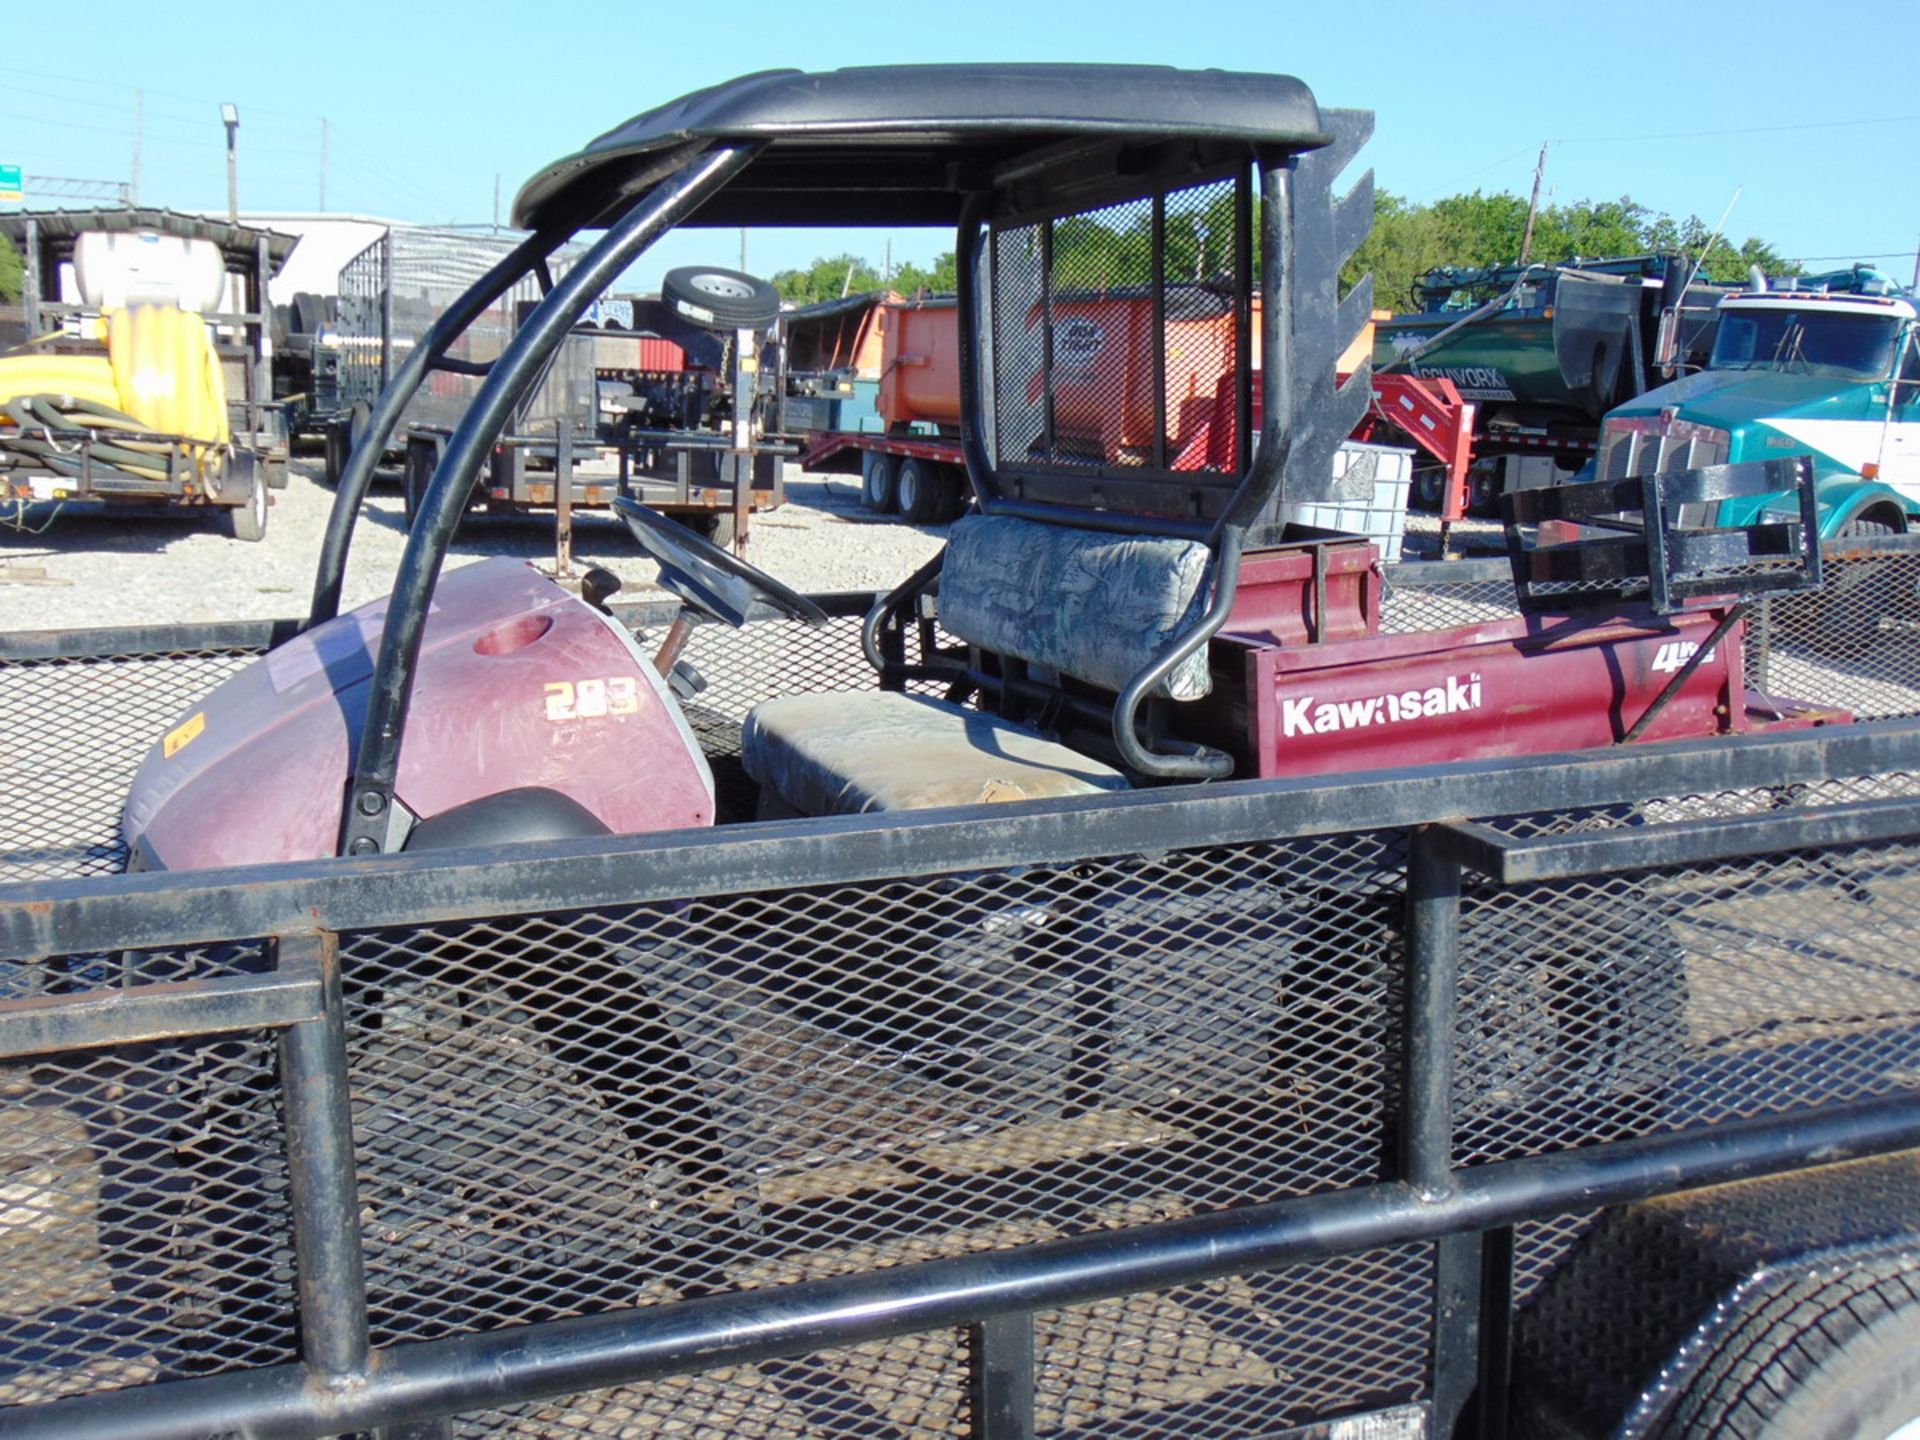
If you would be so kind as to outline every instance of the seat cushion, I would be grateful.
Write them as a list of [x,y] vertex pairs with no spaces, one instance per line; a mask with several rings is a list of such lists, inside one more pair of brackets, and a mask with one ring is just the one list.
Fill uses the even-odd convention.
[[[972,514],[953,525],[942,567],[939,620],[952,636],[996,653],[1018,657],[1116,693],[1202,619],[1208,606],[1211,553],[1199,541],[1163,537],[1108,534],[1010,517]],[[1204,648],[1173,669],[1154,691],[1184,702],[1207,695],[1211,682]]]
[[742,757],[746,772],[787,806],[803,815],[849,814],[1056,797],[1130,788],[1122,773],[1010,722],[942,701],[890,692],[795,695],[763,703],[749,713],[744,727]]

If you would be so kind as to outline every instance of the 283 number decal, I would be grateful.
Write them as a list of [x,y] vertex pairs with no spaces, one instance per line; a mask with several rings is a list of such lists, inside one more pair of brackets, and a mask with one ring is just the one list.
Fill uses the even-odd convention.
[[640,680],[635,675],[550,682],[544,686],[546,698],[546,718],[551,722],[632,714],[639,710]]

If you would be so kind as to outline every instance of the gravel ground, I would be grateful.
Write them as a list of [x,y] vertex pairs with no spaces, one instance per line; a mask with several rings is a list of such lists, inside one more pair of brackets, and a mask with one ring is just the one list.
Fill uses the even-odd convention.
[[[318,458],[296,457],[286,490],[276,491],[265,540],[253,545],[229,537],[222,517],[180,511],[133,518],[84,507],[38,507],[25,517],[26,529],[0,529],[0,631],[280,618],[305,613],[332,492],[320,482]],[[859,505],[857,478],[806,475],[790,469],[785,507],[752,518],[748,556],[754,563],[801,591],[868,590],[902,580],[939,547],[946,527],[915,527],[873,516]],[[355,530],[344,603],[350,608],[387,594],[402,552],[406,533],[397,473],[384,471]],[[547,511],[512,517],[472,516],[456,540],[450,565],[501,553],[553,564],[553,517]],[[650,586],[656,570],[618,520],[606,511],[582,511],[575,514],[575,569],[598,564],[618,574],[628,597]]]

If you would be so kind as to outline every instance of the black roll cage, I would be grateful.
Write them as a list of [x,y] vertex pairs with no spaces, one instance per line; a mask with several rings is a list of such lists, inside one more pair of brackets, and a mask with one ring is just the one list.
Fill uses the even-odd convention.
[[[1211,603],[1204,616],[1127,685],[1113,706],[1113,738],[1123,760],[1139,773],[1163,778],[1212,779],[1230,774],[1231,760],[1221,752],[1186,742],[1144,743],[1137,719],[1155,685],[1218,632],[1232,607],[1244,531],[1279,488],[1292,441],[1293,171],[1296,156],[1323,137],[1282,144],[1256,141],[1139,145],[1109,136],[1090,142],[1046,145],[967,182],[957,233],[963,453],[982,512],[1118,533],[1172,535],[1201,540],[1213,554]],[[1267,395],[1259,437],[1220,513],[1210,521],[1008,498],[994,483],[998,473],[983,437],[977,266],[997,195],[1031,212],[1053,166],[1078,190],[1094,158],[1151,157],[1162,167],[1203,158],[1217,168],[1225,150],[1257,174],[1262,244],[1262,366]],[[774,142],[756,137],[735,143],[694,140],[658,153],[642,168],[625,167],[611,210],[576,185],[525,241],[484,275],[426,334],[380,396],[342,476],[326,531],[307,626],[337,616],[352,528],[380,457],[413,393],[432,370],[452,368],[448,350],[477,316],[524,275],[538,274],[545,297],[496,362],[441,457],[411,529],[386,615],[340,835],[339,854],[368,856],[399,848],[405,837],[394,803],[398,761],[429,603],[468,494],[519,393],[539,378],[555,349],[590,302],[665,231],[695,215]],[[557,285],[547,271],[548,256],[579,232],[598,225],[606,232]],[[1243,324],[1239,343],[1239,435],[1251,434],[1250,344]],[[905,587],[876,606],[876,617],[899,606]],[[908,585],[930,582],[938,568],[919,573]],[[1246,313],[1248,279],[1237,302]]]

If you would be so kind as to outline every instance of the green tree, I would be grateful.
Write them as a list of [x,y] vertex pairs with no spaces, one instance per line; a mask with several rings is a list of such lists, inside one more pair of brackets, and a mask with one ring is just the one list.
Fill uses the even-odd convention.
[[950,251],[936,256],[929,268],[907,263],[896,268],[890,280],[891,288],[910,297],[920,293],[933,294],[951,294],[957,290],[957,261],[955,252]]
[[8,238],[0,237],[0,301],[18,300],[22,294],[24,279],[23,265],[19,255]]
[[771,278],[786,304],[801,306],[889,288],[909,296],[919,293],[949,294],[957,290],[957,263],[954,251],[937,255],[930,265],[902,264],[888,278],[872,261],[847,253],[819,258],[804,267],[782,271]]
[[[1509,264],[1518,260],[1526,230],[1527,202],[1510,193],[1454,195],[1422,205],[1383,190],[1376,190],[1374,229],[1342,270],[1342,288],[1349,288],[1364,274],[1374,275],[1376,303],[1388,309],[1415,309],[1414,281],[1425,271],[1443,265],[1467,268]],[[1698,261],[1709,237],[1708,227],[1693,215],[1680,222],[1624,197],[1607,201],[1580,201],[1544,207],[1537,213],[1529,259],[1545,263],[1659,252],[1680,252]],[[1773,274],[1793,267],[1772,245],[1752,236],[1736,247],[1723,237],[1714,241],[1700,272],[1713,282],[1739,281],[1754,263]]]
[[791,305],[802,306],[882,288],[882,277],[870,263],[849,253],[818,258],[805,268],[782,271],[771,277],[784,302]]

